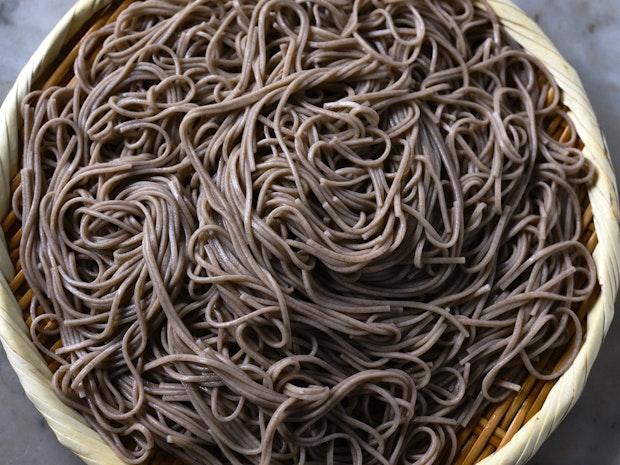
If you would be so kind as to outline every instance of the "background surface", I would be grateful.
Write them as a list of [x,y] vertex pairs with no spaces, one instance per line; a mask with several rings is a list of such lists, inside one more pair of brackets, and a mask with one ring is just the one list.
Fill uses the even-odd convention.
[[[620,0],[516,0],[543,28],[566,58],[579,72],[607,138],[616,167],[620,167]],[[617,314],[591,374],[584,392],[577,405],[532,461],[531,465],[620,465],[620,402],[617,385],[620,380],[620,305],[616,305]],[[83,463],[58,443],[42,418],[26,397],[2,350],[0,350],[0,463],[7,465],[78,465]],[[0,100],[4,98],[21,68],[45,36],[72,4],[74,0],[0,0]]]

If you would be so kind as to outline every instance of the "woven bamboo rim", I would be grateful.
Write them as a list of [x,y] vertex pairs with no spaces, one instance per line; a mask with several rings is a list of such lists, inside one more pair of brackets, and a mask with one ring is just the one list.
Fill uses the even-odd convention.
[[[577,144],[598,169],[597,183],[582,194],[583,211],[581,240],[593,254],[599,277],[599,285],[590,298],[576,309],[587,329],[581,350],[571,368],[558,380],[545,382],[528,375],[519,392],[484,412],[458,435],[459,451],[452,465],[472,465],[479,462],[485,465],[522,464],[530,458],[576,402],[611,320],[620,274],[620,211],[614,176],[608,152],[594,115],[576,72],[566,62],[537,25],[509,0],[488,0],[508,32],[526,49],[546,64],[562,90],[561,98],[576,128],[578,137]],[[73,451],[88,464],[122,465],[123,463],[78,413],[61,403],[51,388],[51,375],[58,367],[58,363],[42,356],[30,340],[28,329],[32,320],[27,310],[32,299],[32,292],[26,284],[19,260],[20,225],[10,207],[10,198],[20,182],[18,174],[19,140],[19,102],[30,89],[72,84],[72,66],[77,54],[80,38],[88,31],[97,29],[114,20],[133,0],[80,0],[45,40],[22,71],[0,110],[0,213],[1,221],[0,249],[0,339],[27,395],[43,415],[61,443]],[[570,140],[570,129],[559,117],[549,122],[548,132],[559,140]],[[565,354],[553,353],[539,367],[549,369],[563,364]],[[154,459],[153,464],[181,464],[162,453]],[[49,338],[43,342],[48,348],[57,349],[62,342]],[[52,329],[51,321],[45,329]]]

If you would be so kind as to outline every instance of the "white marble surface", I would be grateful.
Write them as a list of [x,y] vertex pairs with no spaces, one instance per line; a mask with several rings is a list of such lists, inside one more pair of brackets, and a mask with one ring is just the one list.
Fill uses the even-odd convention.
[[[567,58],[579,71],[607,137],[616,165],[620,167],[620,44],[620,0],[516,0],[529,14],[537,20]],[[620,465],[620,397],[618,387],[620,380],[620,315],[614,322],[581,399],[566,419],[531,462],[536,465]],[[0,351],[0,465],[76,465],[83,463],[57,443],[43,420],[26,398],[2,351]],[[0,0],[0,99],[4,96],[22,66],[46,34],[71,5],[73,0]]]

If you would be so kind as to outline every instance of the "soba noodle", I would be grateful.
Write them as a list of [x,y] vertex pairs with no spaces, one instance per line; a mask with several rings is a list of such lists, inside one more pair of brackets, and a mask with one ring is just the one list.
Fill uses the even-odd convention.
[[[19,257],[33,294],[31,335],[40,350],[60,365],[52,380],[64,402],[78,410],[128,464],[146,462],[159,448],[191,464],[327,465],[422,464],[450,463],[456,452],[456,433],[487,406],[517,391],[527,372],[543,380],[559,377],[575,356],[583,334],[573,304],[587,299],[596,281],[593,259],[579,240],[582,225],[579,193],[594,173],[575,144],[575,130],[560,143],[545,130],[556,117],[573,128],[559,100],[560,92],[546,68],[507,37],[488,5],[474,6],[470,0],[196,0],[149,0],[132,3],[116,21],[83,38],[72,83],[29,94],[23,105],[24,133],[22,183],[14,201],[24,225]],[[566,365],[551,373],[541,367],[557,347],[572,351]],[[41,338],[59,335],[63,347],[50,351]]]

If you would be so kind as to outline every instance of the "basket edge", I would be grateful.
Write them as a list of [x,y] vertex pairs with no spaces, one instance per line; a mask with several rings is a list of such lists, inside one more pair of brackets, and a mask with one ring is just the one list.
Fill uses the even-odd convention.
[[620,273],[620,211],[614,171],[608,149],[588,98],[578,75],[539,26],[520,8],[511,0],[487,0],[507,32],[514,39],[530,53],[546,65],[562,90],[562,101],[569,109],[568,115],[575,125],[577,133],[584,144],[583,154],[595,165],[598,172],[597,182],[588,191],[599,243],[593,253],[601,289],[600,295],[588,313],[587,320],[588,330],[582,346],[576,358],[569,368],[557,381],[551,390],[540,411],[524,425],[506,445],[481,461],[478,465],[522,465],[531,458],[560,423],[579,398],[594,361],[613,318],[615,300],[618,289]]
[[[29,337],[27,328],[22,318],[20,308],[7,283],[14,275],[13,267],[8,255],[5,238],[2,232],[0,248],[0,339],[10,364],[16,373],[27,396],[44,418],[61,444],[69,449],[89,465],[125,465],[96,432],[89,426],[78,412],[64,404],[55,393],[51,385],[51,373]],[[0,217],[4,217],[11,207],[10,182],[17,169],[19,135],[18,133],[20,102],[29,91],[33,83],[58,55],[61,49],[74,34],[98,11],[110,4],[112,0],[78,0],[49,33],[22,69],[0,108]]]

